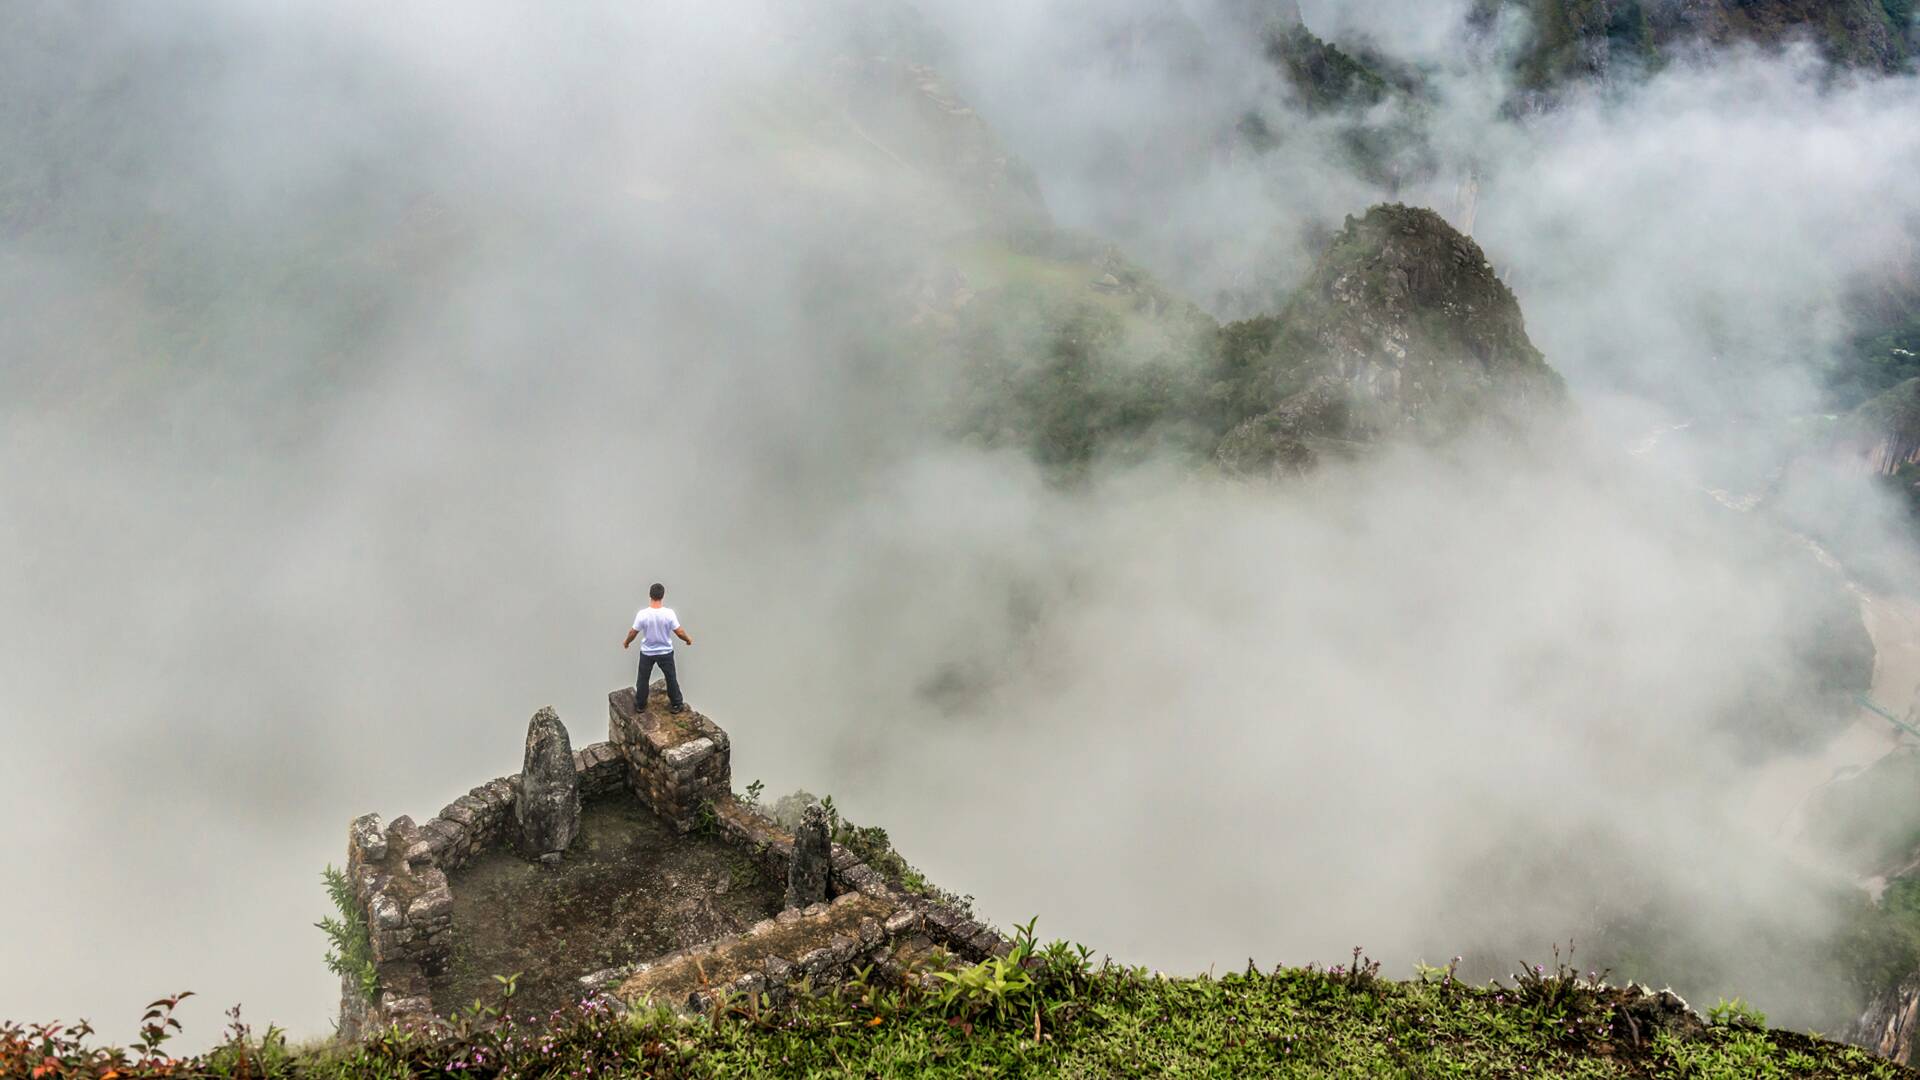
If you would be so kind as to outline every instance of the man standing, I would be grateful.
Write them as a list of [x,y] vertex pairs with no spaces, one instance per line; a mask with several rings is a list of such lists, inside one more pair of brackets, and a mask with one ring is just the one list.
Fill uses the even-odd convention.
[[646,709],[652,671],[657,664],[665,678],[671,711],[676,714],[684,711],[685,707],[675,668],[674,648],[671,635],[676,635],[689,646],[694,643],[681,626],[672,608],[663,607],[665,591],[663,584],[654,583],[649,590],[650,606],[640,610],[623,644],[623,649],[631,646],[636,638],[641,638],[642,647],[635,693],[636,711]]

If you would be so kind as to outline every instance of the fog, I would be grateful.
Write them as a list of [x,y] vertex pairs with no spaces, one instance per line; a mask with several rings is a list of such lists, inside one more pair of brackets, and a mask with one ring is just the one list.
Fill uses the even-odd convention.
[[[681,653],[688,698],[733,733],[736,781],[822,791],[1002,927],[1038,914],[1042,931],[1168,971],[1338,960],[1360,943],[1397,973],[1465,951],[1490,975],[1654,896],[1674,904],[1700,970],[1633,974],[1745,995],[1783,1022],[1822,1016],[1839,993],[1749,955],[1755,925],[1819,937],[1830,910],[1751,818],[1754,748],[1733,731],[1756,699],[1801,710],[1821,572],[1778,514],[1734,512],[1700,490],[1767,477],[1790,447],[1763,421],[1721,438],[1724,417],[1779,419],[1812,409],[1853,287],[1913,258],[1920,101],[1911,80],[1836,80],[1806,50],[1709,56],[1518,119],[1444,6],[1380,3],[1371,17],[1302,4],[1311,26],[1375,39],[1431,68],[1435,174],[1390,193],[1337,164],[1331,120],[1298,115],[1224,9],[993,3],[892,7],[604,4],[553,12],[495,5],[199,2],[156,8],[28,3],[0,60],[0,724],[4,724],[0,1017],[87,1017],[118,1039],[160,993],[192,988],[189,1042],[212,1034],[228,1004],[303,1035],[327,1032],[339,987],[323,966],[321,873],[360,812],[426,817],[474,783],[515,770],[527,716],[552,703],[581,744],[605,737],[605,693],[633,676],[619,639],[655,579],[699,643]],[[1466,221],[1460,179],[1478,176],[1473,230],[1516,289],[1535,341],[1570,382],[1575,409],[1529,443],[1467,441],[1442,453],[1389,448],[1290,485],[1242,485],[1158,459],[1063,484],[1015,451],[953,438],[949,405],[963,377],[899,327],[901,299],[979,215],[964,183],[840,123],[836,59],[883,50],[932,61],[1035,174],[1057,222],[1103,236],[1225,318],[1284,293],[1340,218],[1391,195]],[[1898,515],[1858,472],[1803,473],[1782,495],[1894,577],[1913,566]],[[1266,111],[1288,140],[1264,158],[1220,148],[1248,107]],[[1698,439],[1629,454],[1646,433],[1692,420]],[[1147,14],[1165,29],[1115,39]]]

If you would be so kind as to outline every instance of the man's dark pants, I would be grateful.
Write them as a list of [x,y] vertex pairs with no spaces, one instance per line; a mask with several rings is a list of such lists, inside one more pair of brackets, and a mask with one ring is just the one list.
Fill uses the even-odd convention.
[[670,706],[679,707],[685,704],[677,678],[674,653],[670,652],[659,656],[641,654],[635,693],[636,709],[645,709],[654,667],[658,665],[665,679]]

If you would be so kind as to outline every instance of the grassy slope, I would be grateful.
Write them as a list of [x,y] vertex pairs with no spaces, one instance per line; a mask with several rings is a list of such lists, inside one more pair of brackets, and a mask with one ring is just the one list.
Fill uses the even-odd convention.
[[[1639,1040],[1615,1004],[1619,997],[1568,973],[1524,980],[1519,988],[1463,986],[1436,972],[1406,984],[1378,979],[1369,964],[1354,970],[1284,969],[1188,979],[1158,979],[1143,971],[1111,967],[1089,972],[1059,946],[1044,949],[1028,986],[977,992],[951,1000],[933,992],[856,986],[774,1013],[745,1002],[690,1021],[659,1011],[621,1017],[595,1006],[542,1019],[469,1016],[436,1035],[389,1032],[359,1047],[289,1050],[273,1039],[233,1039],[205,1058],[147,1067],[76,1051],[61,1054],[62,1076],[97,1076],[116,1066],[120,1076],[390,1077],[442,1075],[718,1077],[722,1076],[1037,1077],[1233,1076],[1900,1077],[1915,1074],[1858,1050],[1799,1035],[1730,1023],[1667,1036],[1642,1021]],[[0,1073],[15,1075],[40,1062],[39,1050],[0,1028]]]
[[1692,1040],[1656,1040],[1638,1055],[1572,1012],[1525,1002],[1510,992],[1426,983],[1380,982],[1365,986],[1317,971],[1287,970],[1210,979],[1158,980],[1120,974],[1097,980],[1078,1016],[1053,1034],[1024,1021],[976,1026],[970,1036],[933,1017],[871,1028],[832,1029],[832,1010],[788,1030],[767,1034],[709,1028],[700,1033],[701,1061],[720,1070],[900,1076],[1034,1075],[1039,1076],[1473,1076],[1512,1075],[1608,1077],[1696,1071],[1708,1075],[1899,1075],[1901,1071],[1856,1051],[1781,1033],[1719,1028]]

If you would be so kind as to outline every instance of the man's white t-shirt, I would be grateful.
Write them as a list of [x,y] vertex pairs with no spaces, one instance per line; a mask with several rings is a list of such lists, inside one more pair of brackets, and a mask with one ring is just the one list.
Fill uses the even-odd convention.
[[672,632],[680,629],[681,625],[672,609],[665,607],[648,607],[640,610],[631,629],[641,634],[641,653],[654,657],[673,653]]

